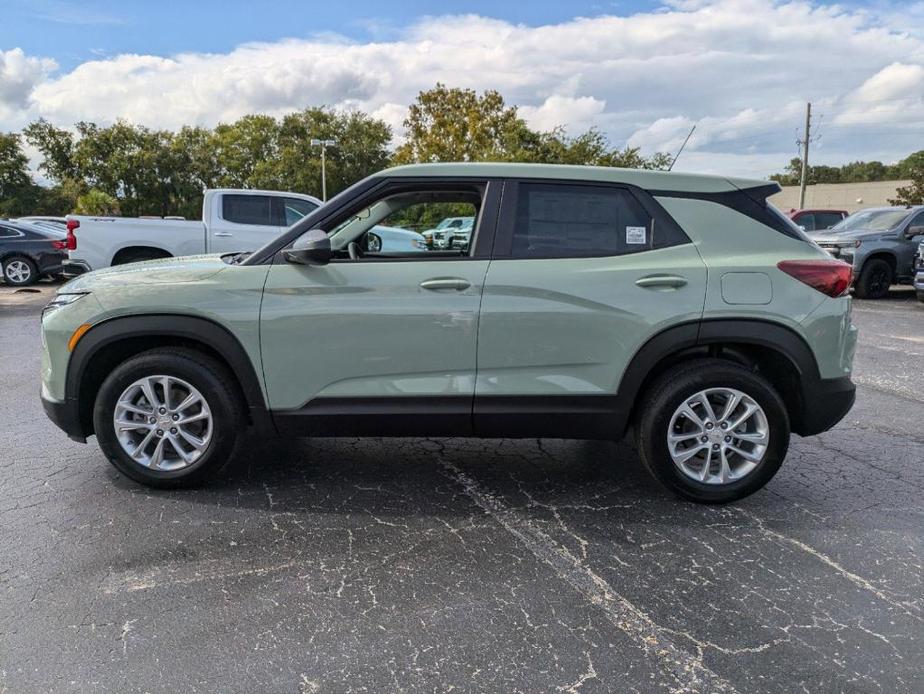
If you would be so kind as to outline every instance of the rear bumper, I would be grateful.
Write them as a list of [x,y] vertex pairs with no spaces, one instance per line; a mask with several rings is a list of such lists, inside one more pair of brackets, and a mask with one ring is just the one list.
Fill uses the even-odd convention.
[[43,276],[59,274],[63,272],[63,268],[66,261],[66,256],[62,253],[47,253],[37,257],[37,267],[39,274]]
[[86,435],[81,426],[77,404],[75,400],[56,401],[49,399],[44,394],[40,397],[46,414],[52,422],[66,433],[71,440],[86,443]]
[[821,379],[803,391],[803,409],[798,422],[793,422],[793,431],[802,436],[809,436],[821,433],[830,429],[842,420],[851,409],[855,401],[856,387],[848,377],[833,379]]
[[67,260],[63,266],[63,274],[66,276],[71,277],[83,274],[87,272],[91,271],[91,267],[85,261],[75,260]]

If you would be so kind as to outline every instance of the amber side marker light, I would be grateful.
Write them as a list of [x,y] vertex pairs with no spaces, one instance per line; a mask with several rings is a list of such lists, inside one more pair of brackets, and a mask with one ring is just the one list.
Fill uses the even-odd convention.
[[70,338],[67,345],[69,353],[73,351],[79,341],[88,330],[92,327],[91,324],[86,323],[79,326],[74,332]]

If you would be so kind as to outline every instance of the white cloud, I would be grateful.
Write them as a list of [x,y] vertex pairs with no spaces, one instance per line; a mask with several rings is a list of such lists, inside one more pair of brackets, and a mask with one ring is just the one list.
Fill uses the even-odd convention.
[[[119,117],[153,126],[174,128],[187,123],[211,125],[250,112],[278,114],[316,104],[367,110],[395,127],[398,139],[406,108],[418,92],[440,81],[452,86],[499,90],[534,127],[566,126],[573,133],[597,126],[617,145],[630,144],[646,151],[676,151],[694,122],[698,126],[679,165],[763,175],[782,168],[793,154],[806,99],[813,101],[821,138],[815,149],[821,162],[882,157],[921,148],[924,37],[901,29],[892,5],[856,10],[797,1],[772,4],[763,0],[677,0],[648,13],[576,19],[551,26],[529,27],[474,15],[427,17],[403,31],[384,31],[377,40],[361,44],[336,35],[241,45],[227,54],[123,55],[88,62],[49,80],[53,64],[15,51],[0,54],[0,97],[9,89],[11,107],[0,108],[0,129],[20,127],[27,119],[42,115],[63,126],[85,118],[105,124]],[[11,54],[16,65],[31,65],[28,79],[6,80],[4,70]]]
[[591,96],[578,97],[559,95],[553,95],[546,98],[544,102],[537,107],[530,106],[521,107],[520,114],[534,129],[549,130],[562,126],[566,126],[573,132],[582,131],[597,124],[598,117],[605,112],[606,102]]
[[25,109],[30,95],[37,85],[43,81],[56,66],[54,60],[26,56],[20,48],[14,48],[8,51],[0,51],[0,116],[6,111],[10,113]]

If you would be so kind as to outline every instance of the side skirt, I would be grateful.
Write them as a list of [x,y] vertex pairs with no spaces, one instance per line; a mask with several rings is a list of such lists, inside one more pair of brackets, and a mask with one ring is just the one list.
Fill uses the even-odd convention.
[[557,438],[619,440],[624,433],[629,407],[620,404],[618,396],[482,396],[475,398],[464,396],[317,398],[299,409],[272,411],[273,419],[280,434],[286,436],[331,437],[335,436],[416,437],[436,436],[494,438]]

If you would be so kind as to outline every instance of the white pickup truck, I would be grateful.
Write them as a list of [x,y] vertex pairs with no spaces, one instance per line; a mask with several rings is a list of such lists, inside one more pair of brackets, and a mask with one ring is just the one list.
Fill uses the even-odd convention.
[[204,193],[202,221],[187,221],[182,219],[130,218],[71,215],[67,216],[67,247],[69,259],[64,268],[65,274],[73,275],[110,266],[158,258],[209,253],[223,253],[255,250],[322,204],[317,198],[302,194],[270,191],[225,189],[210,189]]

